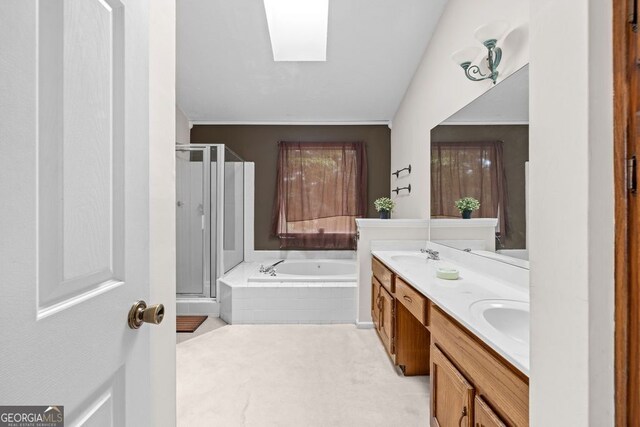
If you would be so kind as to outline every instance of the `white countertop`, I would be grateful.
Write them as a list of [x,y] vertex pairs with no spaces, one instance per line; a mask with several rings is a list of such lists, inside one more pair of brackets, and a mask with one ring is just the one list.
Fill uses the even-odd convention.
[[494,228],[497,226],[498,218],[472,218],[468,219],[454,218],[431,218],[430,221],[430,227],[435,228],[446,228],[455,227],[459,228],[482,227],[489,227]]
[[[441,254],[442,261],[426,261],[422,263],[411,264],[399,262],[392,257],[402,255],[427,256],[416,251],[385,251],[375,250],[371,252],[398,275],[489,346],[527,376],[529,375],[529,342],[520,342],[516,341],[494,328],[471,311],[470,306],[478,301],[495,299],[502,300],[511,300],[529,303],[529,296],[528,289],[516,285],[512,286],[504,279],[500,280],[491,276],[466,267],[458,260],[451,260]],[[435,268],[440,262],[455,266],[460,272],[460,278],[456,280],[444,280],[436,277]]]
[[400,228],[415,227],[428,228],[430,223],[428,219],[388,219],[366,218],[355,218],[356,224],[359,229],[364,228]]

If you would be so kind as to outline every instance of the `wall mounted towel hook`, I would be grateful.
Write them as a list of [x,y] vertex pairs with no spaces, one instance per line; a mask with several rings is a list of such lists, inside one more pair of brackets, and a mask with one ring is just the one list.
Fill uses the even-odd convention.
[[408,193],[411,193],[411,184],[407,185],[409,186],[403,187],[397,187],[393,190],[391,190],[397,194],[399,194],[400,191],[404,190],[408,190]]
[[395,175],[397,179],[398,178],[401,171],[407,170],[409,175],[411,172],[411,170],[412,168],[410,163],[409,166],[398,170],[392,173],[392,175]]

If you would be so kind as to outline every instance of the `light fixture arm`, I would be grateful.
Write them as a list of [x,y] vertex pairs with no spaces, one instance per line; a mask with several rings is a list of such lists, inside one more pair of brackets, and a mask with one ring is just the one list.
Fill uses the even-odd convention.
[[478,65],[472,65],[471,61],[464,62],[459,65],[464,69],[466,77],[470,80],[475,81],[480,81],[488,79],[492,80],[494,85],[496,83],[499,73],[497,69],[501,61],[502,56],[502,52],[501,48],[497,47],[495,39],[490,39],[483,43],[487,50],[487,55],[486,59],[488,68],[490,72],[488,75],[483,73]]

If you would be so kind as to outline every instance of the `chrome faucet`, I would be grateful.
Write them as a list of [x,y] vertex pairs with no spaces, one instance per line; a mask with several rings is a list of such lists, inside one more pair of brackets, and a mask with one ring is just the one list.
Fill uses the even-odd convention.
[[439,252],[431,249],[420,249],[420,252],[428,255],[427,259],[434,260],[440,260],[439,256]]
[[268,274],[271,276],[276,276],[276,271],[275,267],[286,260],[283,259],[269,266],[265,266],[261,264],[259,268],[259,272],[264,274]]

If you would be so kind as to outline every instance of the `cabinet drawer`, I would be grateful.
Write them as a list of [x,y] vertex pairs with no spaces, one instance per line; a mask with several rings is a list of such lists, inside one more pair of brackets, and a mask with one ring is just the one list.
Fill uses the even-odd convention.
[[425,296],[416,291],[398,277],[396,279],[396,299],[406,307],[423,325],[427,326],[427,300]]
[[475,386],[476,390],[506,424],[513,426],[528,426],[529,412],[529,391],[528,378],[513,367],[506,361],[486,346],[438,308],[433,306],[430,315],[430,326],[432,343],[436,343],[468,380]]
[[372,259],[372,268],[373,274],[384,287],[392,294],[396,293],[395,292],[394,274],[387,267],[374,257]]

